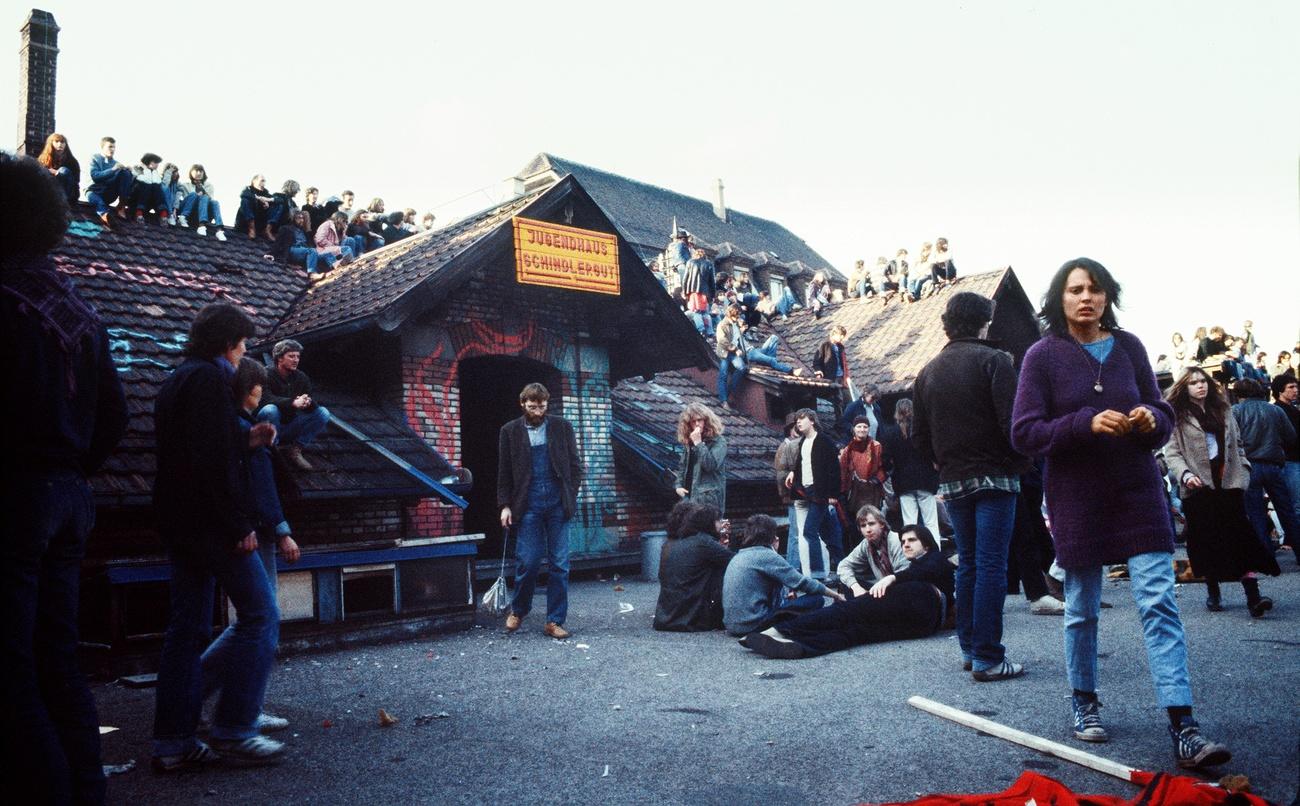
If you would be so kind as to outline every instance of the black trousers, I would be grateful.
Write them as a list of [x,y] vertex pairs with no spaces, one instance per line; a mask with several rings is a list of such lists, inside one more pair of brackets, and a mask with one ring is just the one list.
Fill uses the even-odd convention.
[[933,585],[923,582],[898,582],[891,586],[883,598],[864,595],[820,609],[776,625],[776,629],[784,636],[802,645],[806,656],[822,655],[863,644],[927,637],[937,631],[943,622],[945,606],[943,594]]

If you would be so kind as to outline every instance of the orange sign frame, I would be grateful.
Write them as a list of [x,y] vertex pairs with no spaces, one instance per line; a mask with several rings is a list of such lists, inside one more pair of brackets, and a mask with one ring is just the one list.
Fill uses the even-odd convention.
[[621,281],[618,257],[618,241],[615,235],[591,231],[545,222],[516,217],[513,219],[517,276],[518,283],[613,295],[621,295]]

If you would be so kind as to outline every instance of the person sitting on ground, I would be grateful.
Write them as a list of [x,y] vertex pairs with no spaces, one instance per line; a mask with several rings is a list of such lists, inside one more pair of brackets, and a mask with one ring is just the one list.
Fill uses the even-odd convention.
[[297,468],[309,472],[314,469],[301,452],[328,425],[330,414],[326,408],[317,404],[311,396],[312,384],[306,373],[298,369],[303,347],[296,341],[287,339],[276,343],[271,351],[275,367],[269,374],[264,388],[266,402],[259,411],[257,417],[260,422],[269,422],[278,428],[277,442],[288,460]]
[[128,198],[129,207],[134,208],[134,216],[137,221],[144,221],[146,212],[152,211],[157,217],[158,223],[165,223],[170,215],[161,185],[163,178],[161,169],[162,157],[147,151],[141,158],[140,163],[132,169],[135,180]]
[[258,174],[252,177],[248,186],[240,192],[240,206],[234,226],[241,231],[247,229],[249,239],[256,239],[261,232],[268,240],[275,240],[267,225],[268,210],[275,198],[266,190],[266,181],[264,175]]
[[885,516],[878,507],[868,505],[860,508],[856,515],[856,522],[863,539],[837,566],[836,573],[839,582],[851,591],[853,597],[866,595],[871,584],[875,581],[908,567],[910,560],[903,552],[899,536],[890,530]]
[[933,537],[925,526],[905,526],[900,536],[903,553],[910,561],[908,567],[882,577],[872,585],[867,594],[752,632],[742,642],[746,647],[769,658],[794,659],[818,656],[864,644],[928,637],[941,629],[953,604],[954,568],[938,549]]
[[267,227],[270,234],[274,234],[279,227],[291,220],[293,214],[299,209],[295,198],[300,189],[300,185],[297,181],[290,179],[283,183],[281,191],[273,194],[271,203],[267,211]]
[[347,214],[340,210],[332,214],[330,218],[319,226],[315,232],[315,242],[319,252],[334,256],[340,265],[347,265],[361,253],[364,247],[362,238],[345,235],[347,228]]
[[683,500],[674,507],[674,511],[685,510],[678,518],[678,530],[669,534],[669,539],[662,549],[659,570],[660,589],[653,624],[654,630],[688,632],[721,629],[723,625],[722,590],[724,573],[734,554],[724,546],[724,539],[718,529],[719,513],[712,507]]
[[805,306],[813,312],[814,318],[820,318],[824,308],[830,301],[830,287],[824,272],[819,271],[815,273],[812,280],[805,289]]
[[410,236],[412,232],[405,227],[405,213],[401,211],[394,211],[386,215],[386,220],[382,227],[382,235],[385,245],[391,244]]
[[198,222],[196,233],[201,236],[207,236],[209,222],[214,227],[217,240],[226,241],[219,204],[215,197],[213,187],[207,176],[204,166],[200,164],[194,164],[188,172],[188,181],[180,184],[181,199],[178,223],[181,227],[189,227],[191,218]]
[[128,200],[134,181],[134,173],[125,165],[117,161],[114,156],[116,147],[115,139],[108,136],[101,138],[100,152],[92,157],[90,172],[91,183],[86,192],[87,200],[94,205],[96,213],[104,226],[111,229],[112,225],[109,215],[109,205],[118,202],[117,213],[118,217],[125,220],[129,217]]
[[64,192],[70,207],[76,202],[80,193],[79,186],[81,170],[79,163],[72,153],[64,135],[54,132],[48,136],[37,160],[57,181]]
[[269,257],[280,263],[303,266],[309,274],[316,274],[320,263],[324,261],[326,271],[332,268],[336,258],[334,253],[318,251],[312,244],[311,237],[308,230],[308,217],[304,210],[293,211],[291,220],[279,229]]
[[769,515],[757,514],[746,519],[743,538],[738,552],[726,568],[723,584],[724,624],[728,633],[734,636],[743,636],[764,628],[781,612],[803,612],[823,607],[822,597],[830,597],[842,603],[844,596],[794,569],[776,550],[779,540],[775,521]]

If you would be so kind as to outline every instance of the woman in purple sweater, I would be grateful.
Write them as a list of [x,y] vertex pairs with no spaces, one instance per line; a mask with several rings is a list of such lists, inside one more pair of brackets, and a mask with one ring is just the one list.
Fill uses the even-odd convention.
[[1049,331],[1026,354],[1020,374],[1012,424],[1012,445],[1023,454],[1045,458],[1044,488],[1059,564],[1066,570],[1065,650],[1072,693],[1073,730],[1077,739],[1104,742],[1109,737],[1101,723],[1096,692],[1098,623],[1103,566],[1127,562],[1159,704],[1167,709],[1177,765],[1188,768],[1226,763],[1232,756],[1226,747],[1203,738],[1194,719],[1184,632],[1174,595],[1173,538],[1162,482],[1152,452],[1167,442],[1173,426],[1173,411],[1160,395],[1145,349],[1136,337],[1119,329],[1115,313],[1120,301],[1120,287],[1106,268],[1092,259],[1079,258],[1066,262],[1052,278],[1039,315]]

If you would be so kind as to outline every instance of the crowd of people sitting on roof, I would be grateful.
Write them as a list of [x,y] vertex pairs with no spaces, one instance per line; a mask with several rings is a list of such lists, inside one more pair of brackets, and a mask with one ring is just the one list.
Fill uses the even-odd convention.
[[946,238],[940,236],[932,243],[927,241],[922,244],[915,263],[909,262],[909,251],[904,248],[899,248],[892,260],[880,255],[872,268],[867,268],[865,260],[857,260],[849,279],[848,294],[855,299],[900,293],[906,301],[915,301],[932,294],[956,279],[956,267]]
[[1254,334],[1253,320],[1246,320],[1242,325],[1240,335],[1228,335],[1222,326],[1197,327],[1190,343],[1178,330],[1172,334],[1169,352],[1159,354],[1155,366],[1156,373],[1170,372],[1175,378],[1188,368],[1195,366],[1210,370],[1222,381],[1228,383],[1250,377],[1267,385],[1272,377],[1285,374],[1295,375],[1300,364],[1300,342],[1292,351],[1282,350],[1276,354],[1274,361],[1270,362],[1268,352],[1260,348]]
[[[269,258],[303,267],[311,273],[330,269],[337,262],[347,263],[361,254],[417,233],[434,229],[435,216],[431,211],[420,216],[414,208],[386,212],[383,199],[376,197],[363,209],[355,208],[355,195],[350,189],[322,201],[317,187],[302,188],[296,180],[285,180],[278,192],[268,191],[265,176],[257,173],[241,192],[233,228],[252,239],[263,238],[274,243]],[[147,151],[133,167],[117,160],[115,138],[103,137],[90,165],[90,182],[84,194],[105,227],[113,228],[115,215],[118,221],[148,221],[195,230],[202,237],[212,231],[218,240],[227,240],[220,204],[203,165],[195,163],[186,172],[154,153]],[[51,133],[37,159],[55,178],[72,206],[80,196],[81,167],[63,134]],[[298,193],[303,192],[303,205],[298,204]]]

